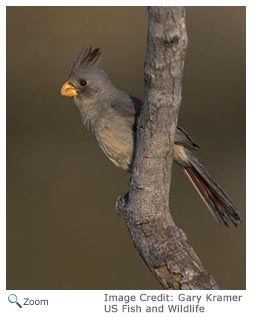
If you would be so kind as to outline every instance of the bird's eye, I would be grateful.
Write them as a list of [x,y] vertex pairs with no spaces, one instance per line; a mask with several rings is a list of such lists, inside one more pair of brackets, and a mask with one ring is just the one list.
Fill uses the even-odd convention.
[[79,81],[79,82],[81,86],[85,86],[87,84],[86,80],[82,79]]

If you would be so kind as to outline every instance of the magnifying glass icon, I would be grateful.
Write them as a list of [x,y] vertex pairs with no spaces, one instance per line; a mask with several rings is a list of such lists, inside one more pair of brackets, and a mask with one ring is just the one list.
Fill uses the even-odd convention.
[[21,309],[22,307],[20,303],[18,303],[17,298],[18,297],[14,294],[10,294],[8,297],[8,301],[11,303],[16,303]]

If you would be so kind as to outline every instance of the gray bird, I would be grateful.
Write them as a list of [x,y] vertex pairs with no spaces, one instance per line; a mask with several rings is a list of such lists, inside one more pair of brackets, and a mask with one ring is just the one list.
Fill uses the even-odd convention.
[[[90,128],[96,137],[99,145],[107,157],[118,167],[131,173],[133,160],[136,134],[136,123],[142,107],[142,101],[114,87],[107,74],[100,64],[99,59],[101,53],[99,48],[82,49],[80,53],[74,62],[68,80],[61,88],[61,95],[68,97],[74,97],[74,100],[80,112],[83,123]],[[241,221],[241,217],[236,207],[232,201],[217,183],[211,178],[206,169],[199,161],[196,156],[196,151],[199,146],[194,142],[189,134],[182,127],[177,127],[174,149],[173,160],[179,164],[216,220],[228,226],[229,222],[233,223],[236,227]]]

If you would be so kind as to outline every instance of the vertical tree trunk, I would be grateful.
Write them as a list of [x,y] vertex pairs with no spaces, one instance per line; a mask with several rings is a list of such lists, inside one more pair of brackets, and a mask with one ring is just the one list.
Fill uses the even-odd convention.
[[175,225],[170,212],[169,204],[172,167],[172,157],[175,134],[181,99],[181,88],[185,54],[187,45],[187,36],[185,22],[185,7],[149,7],[148,12],[148,37],[145,67],[145,90],[144,107],[139,118],[136,148],[136,153],[127,204],[124,210],[125,219],[134,244],[146,264],[163,286],[167,289],[217,289],[218,287],[215,281],[204,268],[195,252],[189,244],[183,231]]

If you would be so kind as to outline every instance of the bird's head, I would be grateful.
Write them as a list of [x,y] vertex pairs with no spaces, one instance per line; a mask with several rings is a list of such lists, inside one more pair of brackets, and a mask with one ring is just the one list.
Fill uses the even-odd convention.
[[94,49],[91,47],[87,49],[82,49],[74,62],[67,82],[65,82],[61,88],[61,95],[67,97],[75,97],[84,101],[93,101],[98,100],[100,96],[105,96],[111,88],[111,83],[106,73],[99,64],[99,60],[101,53],[99,48]]

